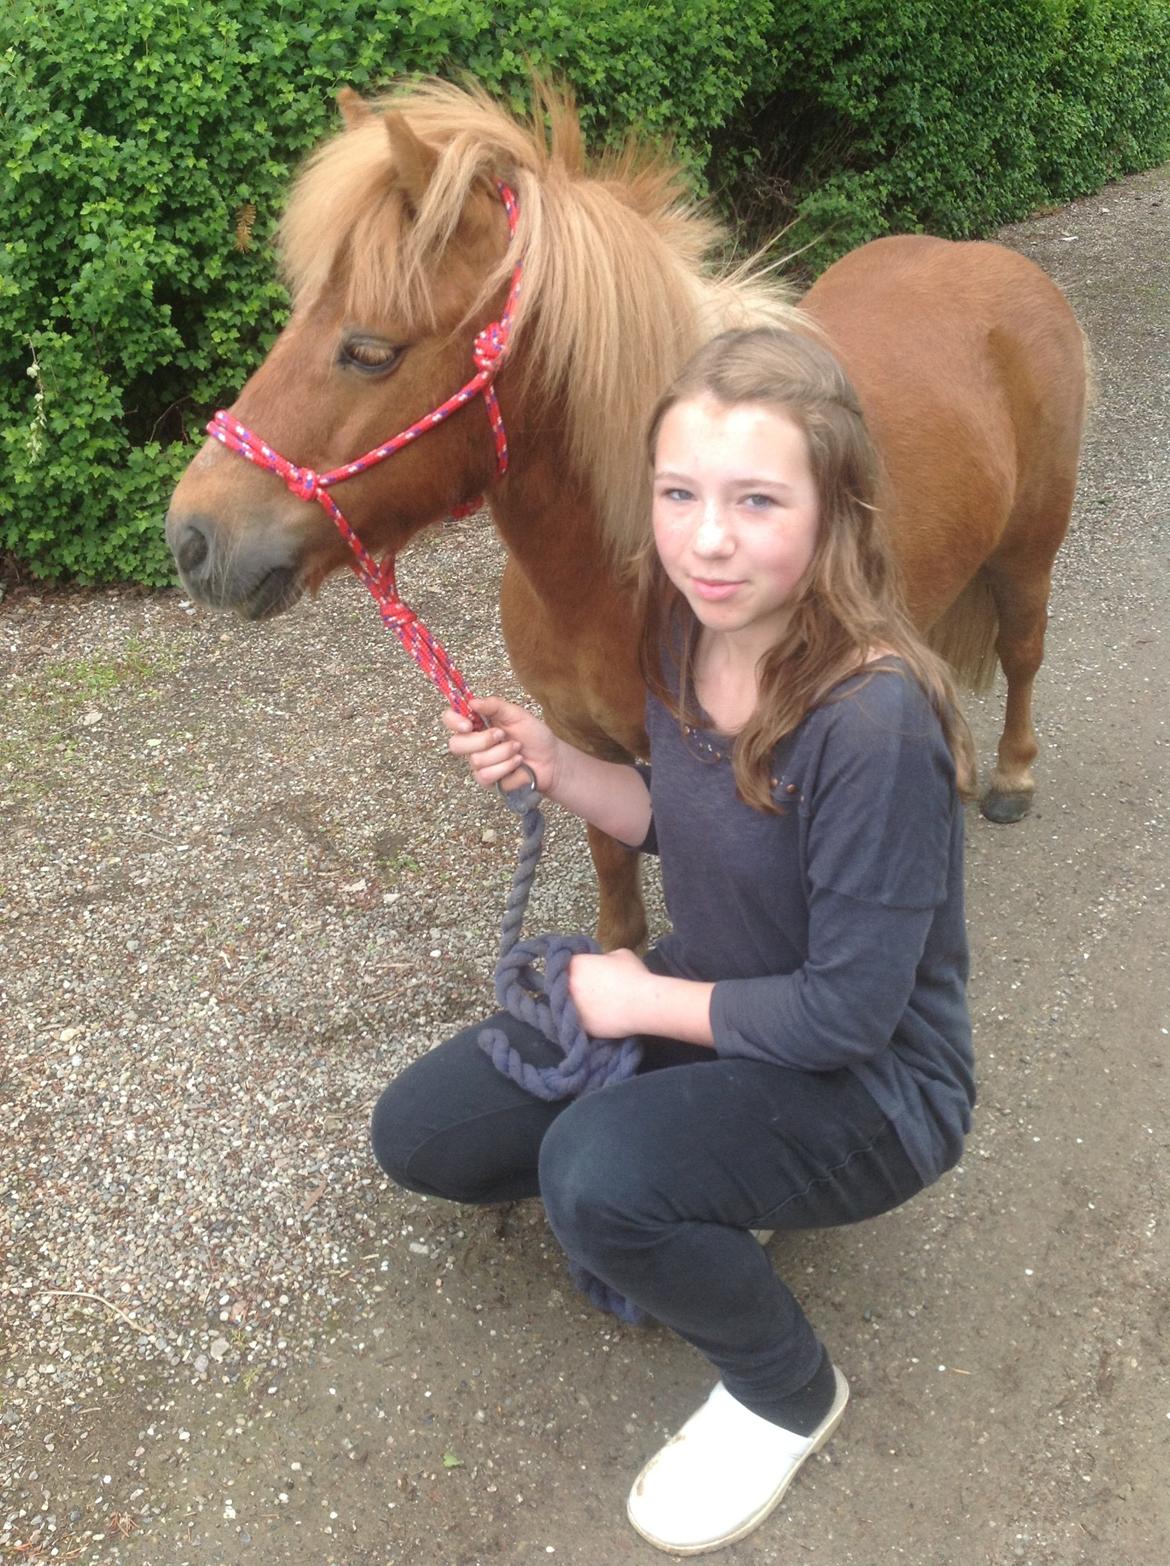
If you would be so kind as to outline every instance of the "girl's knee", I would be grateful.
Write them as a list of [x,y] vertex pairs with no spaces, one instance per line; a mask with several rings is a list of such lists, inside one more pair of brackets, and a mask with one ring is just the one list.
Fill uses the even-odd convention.
[[537,1195],[536,1166],[540,1140],[550,1107],[526,1095],[494,1070],[478,1050],[461,1065],[460,1053],[441,1045],[394,1079],[379,1098],[370,1121],[370,1142],[377,1163],[397,1184],[417,1193],[472,1204],[517,1200]]
[[480,1189],[460,1170],[460,1160],[451,1138],[438,1134],[414,1115],[406,1112],[403,1094],[396,1091],[397,1083],[393,1081],[382,1094],[371,1115],[370,1134],[371,1148],[380,1167],[397,1185],[418,1194],[451,1200],[473,1202],[481,1199]]
[[540,1191],[551,1226],[569,1254],[582,1257],[600,1244],[627,1242],[655,1222],[654,1190],[638,1155],[638,1146],[606,1111],[614,1107],[604,1103],[605,1091],[578,1101],[565,1110],[546,1135],[541,1148],[539,1168]]
[[379,1166],[397,1184],[421,1194],[458,1197],[461,1193],[449,1188],[447,1165],[465,1138],[459,1136],[461,1121],[479,1105],[473,1095],[469,1103],[465,1083],[469,1071],[479,1065],[479,1054],[468,1029],[462,1034],[428,1051],[398,1073],[387,1085],[374,1107],[370,1123],[370,1144]]
[[420,1188],[407,1172],[412,1158],[418,1150],[418,1127],[413,1118],[403,1113],[401,1089],[397,1078],[384,1089],[372,1112],[369,1129],[371,1148],[377,1163],[394,1182],[411,1190]]

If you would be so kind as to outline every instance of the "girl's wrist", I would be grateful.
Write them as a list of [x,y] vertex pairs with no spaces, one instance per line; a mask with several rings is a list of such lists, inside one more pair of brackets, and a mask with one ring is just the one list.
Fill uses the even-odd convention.
[[548,785],[543,791],[547,798],[559,803],[559,796],[564,778],[564,765],[567,747],[559,737],[552,734],[552,750],[550,755]]
[[714,984],[658,975],[646,970],[645,980],[639,987],[639,993],[635,1004],[638,1026],[630,1031],[656,1035],[700,1045],[713,1046],[714,1041],[710,1018],[710,1010]]

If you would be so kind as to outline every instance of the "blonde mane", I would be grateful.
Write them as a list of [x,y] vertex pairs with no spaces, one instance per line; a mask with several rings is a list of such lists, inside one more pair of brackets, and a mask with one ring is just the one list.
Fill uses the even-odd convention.
[[342,253],[350,310],[357,319],[375,302],[412,323],[434,320],[431,278],[472,197],[499,176],[515,189],[519,202],[519,226],[513,242],[481,279],[464,319],[482,316],[522,256],[525,282],[513,326],[513,355],[531,386],[564,408],[569,461],[594,494],[605,539],[617,560],[627,558],[645,538],[647,480],[644,440],[646,423],[655,401],[691,353],[712,334],[729,327],[806,323],[783,285],[759,267],[721,264],[713,258],[727,247],[727,232],[689,197],[680,169],[662,156],[633,144],[593,160],[586,157],[574,104],[566,93],[541,88],[533,125],[522,125],[479,90],[433,81],[396,88],[372,107],[400,112],[417,138],[437,152],[437,163],[422,196],[411,204],[390,197],[400,184],[380,112],[325,143],[295,184],[281,232],[282,264],[296,300],[310,297],[325,285]]

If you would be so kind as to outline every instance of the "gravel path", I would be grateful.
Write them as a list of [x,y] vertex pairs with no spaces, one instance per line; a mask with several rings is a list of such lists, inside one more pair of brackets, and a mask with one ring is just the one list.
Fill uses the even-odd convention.
[[[510,872],[513,828],[446,760],[434,695],[397,653],[354,582],[332,583],[317,604],[263,629],[197,615],[177,594],[19,598],[0,623],[0,644],[12,659],[0,764],[5,787],[3,1060],[5,1270],[0,1312],[7,1355],[0,1426],[8,1432],[0,1491],[24,1501],[4,1538],[86,1534],[75,1525],[105,1510],[113,1455],[102,1455],[79,1492],[62,1496],[54,1474],[58,1444],[84,1444],[87,1413],[109,1441],[108,1400],[130,1386],[267,1382],[304,1355],[320,1320],[352,1293],[347,1268],[358,1251],[411,1257],[409,1222],[387,1229],[383,1182],[372,1173],[362,1122],[391,1060],[422,1051],[451,1020],[469,1020],[490,974],[494,914]],[[422,547],[411,565],[411,591],[423,616],[457,636],[476,686],[498,689],[507,669],[492,610],[501,559],[490,527],[464,523],[457,550],[458,598],[446,549]],[[547,919],[586,922],[591,883],[579,855],[567,854],[539,890]],[[133,1516],[145,1498],[131,1486],[118,1511]]]
[[[0,1559],[153,1566],[289,1561],[294,1566],[655,1561],[622,1520],[628,1479],[707,1387],[705,1367],[664,1333],[622,1330],[577,1300],[537,1209],[478,1214],[393,1193],[369,1163],[364,1120],[388,1075],[483,1008],[516,835],[512,818],[445,758],[435,699],[348,579],[283,619],[255,628],[194,611],[177,593],[15,594],[0,606],[0,811]],[[972,816],[969,873],[982,1108],[963,1170],[904,1211],[860,1229],[775,1245],[855,1386],[855,1411],[772,1524],[725,1556],[728,1561],[1066,1566],[1111,1557],[1133,1566],[1163,1566],[1169,1534],[1165,1170],[1168,1115],[1166,685],[1170,170],[1163,169],[1006,233],[1064,284],[1093,340],[1100,390],[1073,535],[1060,561],[1048,660],[1039,688],[1041,804],[1025,825],[998,830]],[[404,588],[479,689],[510,689],[494,608],[501,557],[491,529],[475,520],[424,540],[403,565]],[[590,927],[594,891],[576,824],[553,819],[529,929]],[[996,735],[999,696],[971,710],[986,751]]]

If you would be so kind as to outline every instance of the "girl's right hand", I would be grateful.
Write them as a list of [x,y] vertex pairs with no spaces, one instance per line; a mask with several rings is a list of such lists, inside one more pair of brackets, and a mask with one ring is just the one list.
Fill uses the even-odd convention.
[[453,755],[465,757],[477,782],[486,789],[501,783],[506,791],[532,781],[519,763],[530,769],[539,792],[548,796],[554,786],[559,742],[547,725],[528,711],[501,698],[490,697],[472,698],[471,707],[486,723],[487,728],[475,730],[468,719],[449,709],[443,713],[442,721],[451,734],[447,747]]

